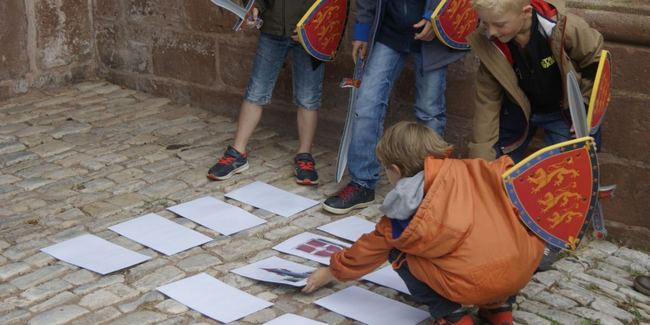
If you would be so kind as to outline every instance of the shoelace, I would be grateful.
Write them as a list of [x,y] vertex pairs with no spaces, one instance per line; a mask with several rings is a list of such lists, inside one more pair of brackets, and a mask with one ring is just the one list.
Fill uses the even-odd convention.
[[314,165],[311,161],[307,161],[299,160],[297,162],[299,166],[298,167],[302,170],[314,170]]
[[233,157],[229,157],[223,156],[218,162],[218,164],[226,164],[226,165],[231,163],[232,162],[236,160],[237,159]]
[[346,187],[342,189],[340,193],[338,195],[341,199],[345,200],[352,194],[356,192],[360,191],[360,187],[350,186],[352,185],[347,185]]

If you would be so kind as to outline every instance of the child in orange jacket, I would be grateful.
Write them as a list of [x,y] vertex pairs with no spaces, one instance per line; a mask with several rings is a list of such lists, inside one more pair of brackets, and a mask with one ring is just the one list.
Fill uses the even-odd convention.
[[329,267],[319,269],[310,276],[303,292],[311,293],[335,278],[341,281],[356,280],[376,269],[388,259],[396,271],[405,282],[415,301],[427,305],[436,324],[473,324],[470,317],[460,305],[477,305],[481,307],[479,315],[493,324],[512,324],[511,304],[514,300],[517,292],[527,284],[540,261],[544,250],[544,243],[520,222],[517,211],[508,198],[501,181],[501,175],[514,164],[507,155],[490,163],[482,159],[463,160],[446,158],[446,153],[451,147],[432,130],[416,122],[400,122],[388,129],[379,141],[376,151],[391,184],[395,187],[386,197],[380,210],[385,213],[373,232],[364,235],[351,246],[333,255]]

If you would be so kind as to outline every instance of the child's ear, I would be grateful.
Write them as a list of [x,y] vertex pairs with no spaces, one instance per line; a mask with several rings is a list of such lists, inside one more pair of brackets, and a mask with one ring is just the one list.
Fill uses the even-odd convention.
[[399,177],[397,178],[401,179],[403,175],[399,167],[395,164],[392,164],[388,167]]
[[526,5],[523,9],[524,18],[525,17],[532,17],[533,9],[534,8],[530,5]]

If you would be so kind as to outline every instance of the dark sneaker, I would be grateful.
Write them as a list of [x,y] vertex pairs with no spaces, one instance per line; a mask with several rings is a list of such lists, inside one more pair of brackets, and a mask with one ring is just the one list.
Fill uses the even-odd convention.
[[362,208],[370,206],[374,200],[374,190],[368,189],[351,182],[343,188],[343,189],[333,196],[328,198],[323,204],[323,208],[327,211],[337,214],[345,214],[354,209]]
[[437,320],[430,325],[474,325],[470,315],[467,314],[467,312],[455,312]]
[[294,160],[295,168],[294,172],[296,176],[296,183],[303,185],[314,185],[319,183],[318,179],[319,179],[317,172],[315,168],[315,161],[310,153],[300,153],[295,156]]
[[544,254],[539,266],[538,267],[535,272],[535,273],[547,271],[552,270],[557,270],[552,266],[555,261],[557,253],[547,247],[545,247],[544,252]]
[[634,287],[640,292],[646,295],[650,296],[650,276],[642,275],[640,275],[635,278],[634,283]]
[[484,321],[490,322],[488,324],[501,325],[513,325],[512,304],[507,306],[494,309],[490,309],[480,308],[478,316]]
[[228,179],[236,173],[240,173],[248,169],[249,167],[247,159],[247,152],[242,154],[235,149],[230,146],[229,145],[224,154],[221,158],[209,171],[207,177],[216,180],[224,180]]

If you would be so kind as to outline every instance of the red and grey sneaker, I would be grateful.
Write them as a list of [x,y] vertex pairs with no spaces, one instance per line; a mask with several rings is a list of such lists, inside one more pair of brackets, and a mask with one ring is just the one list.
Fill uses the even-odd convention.
[[319,178],[317,172],[315,168],[315,161],[310,153],[298,153],[294,159],[295,168],[294,172],[296,176],[296,183],[303,185],[314,185],[319,183]]
[[343,189],[333,196],[328,198],[323,204],[323,208],[327,211],[337,214],[345,214],[354,209],[362,208],[370,206],[374,200],[374,190],[363,187],[353,182],[351,182],[343,188]]
[[474,325],[471,316],[466,312],[455,312],[437,320],[430,325]]
[[229,145],[224,154],[221,158],[209,171],[207,177],[216,180],[224,180],[228,179],[237,173],[240,173],[248,169],[249,165],[247,159],[247,152],[242,154]]
[[480,308],[478,314],[481,319],[488,322],[493,325],[513,325],[512,306],[508,304],[507,306],[501,307],[494,309],[490,309]]

